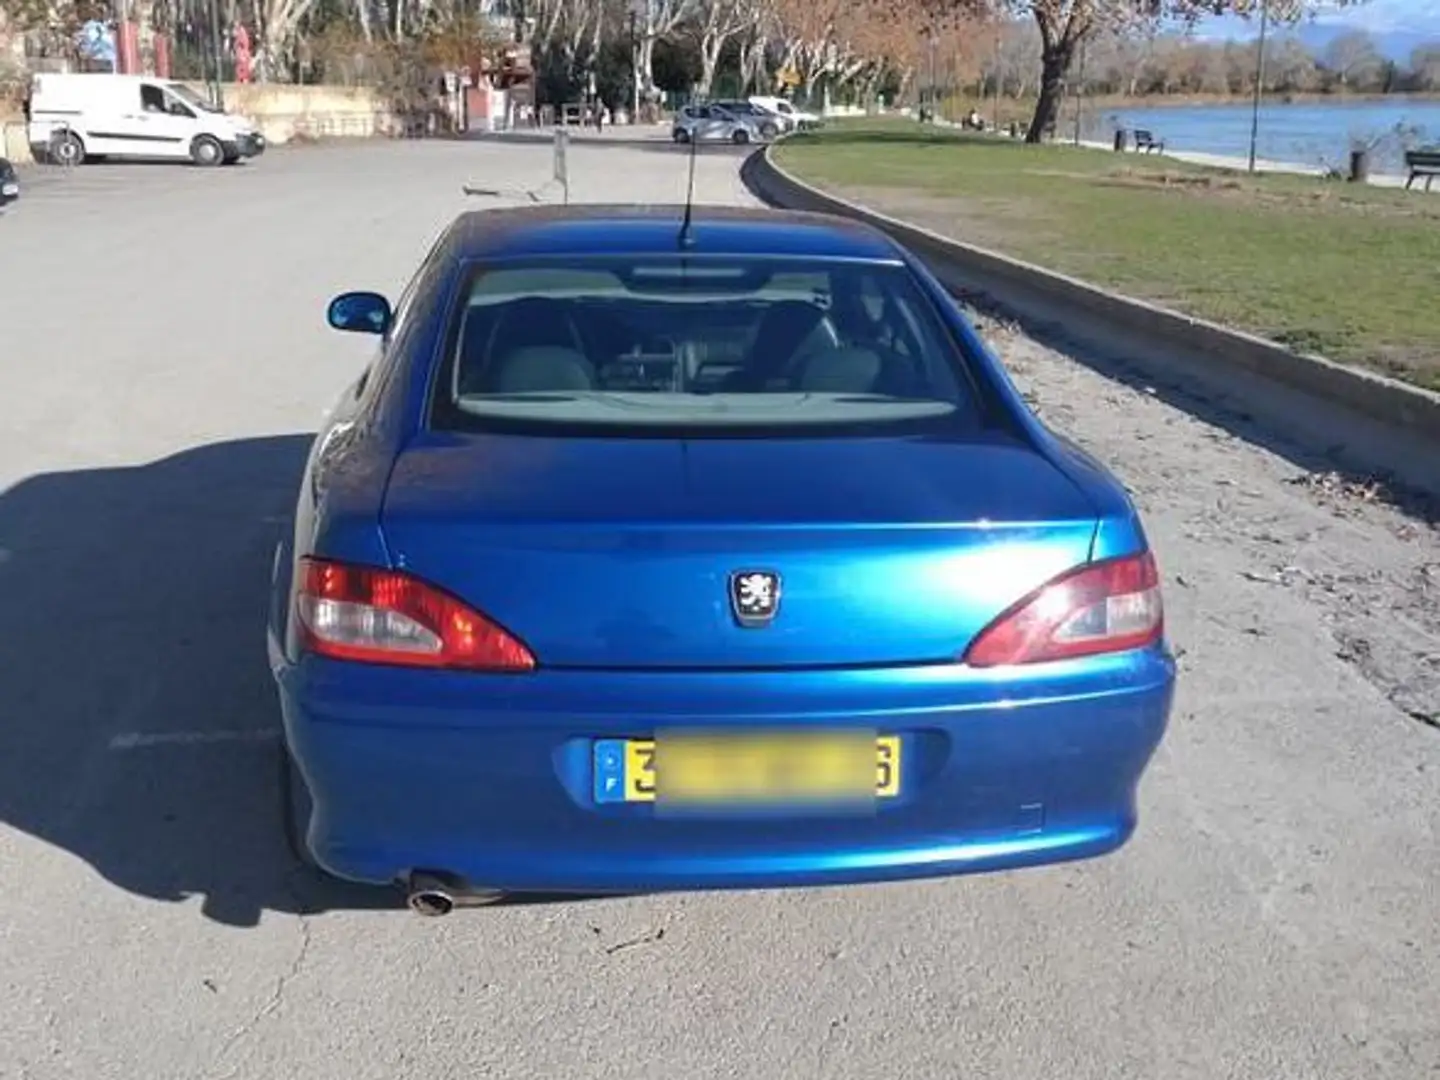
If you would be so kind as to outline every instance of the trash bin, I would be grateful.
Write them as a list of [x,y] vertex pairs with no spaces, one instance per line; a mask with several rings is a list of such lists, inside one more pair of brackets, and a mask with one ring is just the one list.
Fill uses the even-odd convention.
[[1369,151],[1364,149],[1353,149],[1350,155],[1350,168],[1349,181],[1354,182],[1368,182]]
[[1114,151],[1118,153],[1123,153],[1126,149],[1127,145],[1128,133],[1125,129],[1119,128],[1115,131],[1113,147]]

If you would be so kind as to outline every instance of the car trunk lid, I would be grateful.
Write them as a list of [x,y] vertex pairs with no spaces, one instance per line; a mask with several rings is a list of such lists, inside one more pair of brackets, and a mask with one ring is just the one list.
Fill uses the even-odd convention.
[[[443,433],[425,435],[402,453],[391,476],[381,521],[395,563],[458,596],[524,640],[544,668],[749,669],[891,665],[952,660],[993,617],[1041,583],[1088,559],[1096,526],[1095,510],[1075,484],[1031,448],[990,432],[967,441],[934,438],[800,439],[595,439]],[[737,619],[735,574],[776,574],[780,595],[772,619]]]

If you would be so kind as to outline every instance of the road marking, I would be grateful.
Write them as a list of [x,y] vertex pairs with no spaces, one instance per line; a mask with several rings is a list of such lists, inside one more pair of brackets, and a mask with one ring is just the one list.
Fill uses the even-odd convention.
[[113,751],[127,751],[162,746],[180,745],[185,746],[240,742],[268,742],[277,740],[281,733],[279,729],[248,730],[189,731],[148,733],[136,732],[118,734],[110,739],[109,748]]

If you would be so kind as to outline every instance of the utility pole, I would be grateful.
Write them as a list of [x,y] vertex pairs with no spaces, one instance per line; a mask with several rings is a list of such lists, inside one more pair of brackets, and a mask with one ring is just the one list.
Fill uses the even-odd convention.
[[214,69],[213,103],[217,109],[223,109],[223,99],[221,84],[223,79],[222,56],[222,43],[218,0],[210,0],[210,19],[212,27],[212,42]]
[[1257,141],[1259,112],[1262,96],[1265,67],[1265,47],[1268,16],[1268,0],[1261,0],[1261,19],[1257,53],[1257,64],[1252,111],[1252,117],[1249,146],[1248,168],[1251,173],[1256,172],[1256,145]]
[[935,29],[931,28],[929,39],[930,97],[930,119],[933,124],[938,118],[938,92],[936,66],[936,48],[937,42]]
[[998,132],[999,126],[999,114],[1002,79],[1001,69],[1002,55],[1002,36],[1001,23],[997,14],[996,18],[994,79],[994,98],[992,118],[992,128]]
[[640,104],[640,95],[639,44],[637,34],[637,13],[633,3],[629,10],[629,23],[632,69],[632,98],[631,125],[639,124]]

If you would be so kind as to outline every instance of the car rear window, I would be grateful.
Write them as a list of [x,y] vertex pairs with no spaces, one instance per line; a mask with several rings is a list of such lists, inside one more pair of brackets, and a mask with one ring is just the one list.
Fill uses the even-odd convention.
[[848,429],[973,427],[980,411],[963,353],[909,269],[899,262],[685,255],[569,258],[562,261],[509,262],[477,268],[459,292],[444,362],[433,390],[431,424],[441,429],[575,431],[698,436],[741,433],[803,433]]

